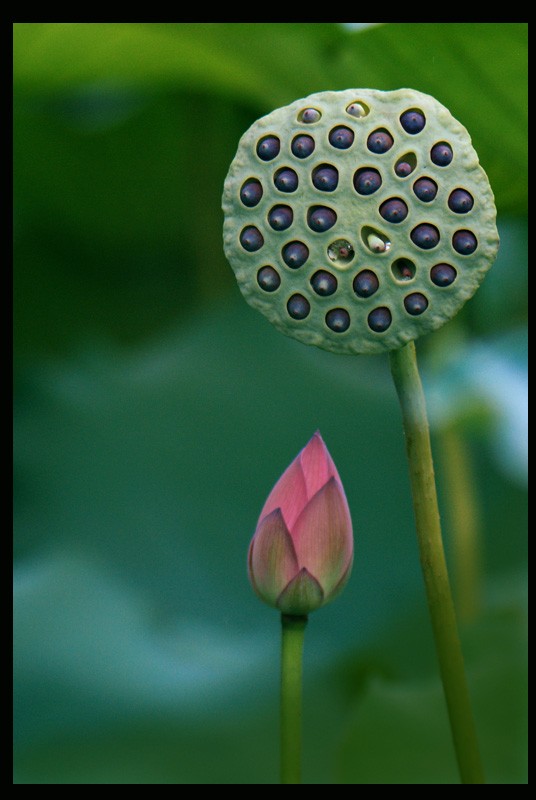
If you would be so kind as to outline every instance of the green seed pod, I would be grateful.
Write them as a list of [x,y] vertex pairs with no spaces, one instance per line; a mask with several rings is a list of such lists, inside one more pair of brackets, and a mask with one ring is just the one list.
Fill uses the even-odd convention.
[[466,129],[434,97],[409,89],[390,91],[355,89],[314,94],[274,111],[255,122],[243,136],[225,182],[223,197],[225,254],[231,264],[244,297],[286,335],[333,352],[353,354],[394,350],[449,321],[475,292],[495,258],[499,243],[493,194]]

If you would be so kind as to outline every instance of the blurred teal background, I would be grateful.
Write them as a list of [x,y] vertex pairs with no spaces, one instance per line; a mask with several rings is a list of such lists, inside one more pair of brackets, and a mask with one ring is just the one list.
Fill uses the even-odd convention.
[[345,484],[354,522],[356,558],[353,576],[340,600],[311,616],[306,639],[304,776],[306,784],[458,783],[418,563],[400,416],[385,357],[338,357],[285,338],[244,303],[222,251],[220,201],[224,179],[241,135],[257,117],[309,93],[326,89],[411,87],[435,95],[468,129],[496,195],[502,249],[481,289],[451,324],[418,342],[429,405],[447,550],[456,587],[464,568],[455,557],[448,441],[460,442],[469,471],[480,540],[476,611],[462,619],[462,637],[488,781],[500,784],[526,784],[526,610],[527,25],[514,23],[388,24],[362,28],[343,24],[21,23],[14,25],[14,172],[15,768],[15,783],[277,784],[279,616],[255,598],[245,577],[246,552],[258,515],[271,486],[316,429],[320,429]]

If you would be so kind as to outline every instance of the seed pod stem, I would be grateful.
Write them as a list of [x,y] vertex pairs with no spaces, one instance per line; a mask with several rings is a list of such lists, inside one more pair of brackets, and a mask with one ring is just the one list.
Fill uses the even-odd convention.
[[421,564],[452,735],[462,784],[485,784],[467,682],[463,657],[443,546],[425,399],[419,374],[414,343],[411,342],[402,348],[390,352],[390,366],[401,407]]

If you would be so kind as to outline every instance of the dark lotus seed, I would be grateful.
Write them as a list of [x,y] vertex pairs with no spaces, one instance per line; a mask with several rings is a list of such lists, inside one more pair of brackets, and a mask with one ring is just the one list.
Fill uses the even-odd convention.
[[308,300],[301,294],[294,294],[289,299],[287,303],[287,310],[289,314],[293,319],[300,320],[305,319],[310,312],[310,305]]
[[438,166],[446,166],[451,163],[453,156],[453,152],[451,146],[445,142],[440,142],[433,146],[430,154],[432,162]]
[[304,134],[294,136],[291,146],[292,153],[298,158],[303,159],[311,155],[315,149],[315,141],[311,136]]
[[280,153],[280,142],[279,138],[273,135],[269,135],[262,138],[257,145],[257,155],[264,161],[269,161],[275,158]]
[[272,266],[264,266],[257,272],[257,281],[260,288],[267,292],[273,292],[279,288],[281,281],[279,274]]
[[422,293],[417,292],[407,295],[404,299],[404,307],[409,314],[413,316],[417,316],[423,313],[428,308],[428,300]]
[[439,287],[445,287],[451,285],[457,277],[457,272],[455,268],[448,264],[444,263],[440,263],[433,266],[430,271],[430,276],[433,283]]
[[450,195],[448,201],[449,208],[456,213],[467,213],[472,209],[474,202],[473,196],[467,191],[463,189],[455,189]]
[[414,228],[411,233],[411,238],[415,245],[426,250],[434,248],[439,243],[440,237],[439,230],[431,224],[423,223]]
[[293,211],[289,206],[283,205],[273,206],[268,215],[268,220],[270,225],[274,230],[281,231],[288,229],[292,225],[293,219]]
[[392,317],[391,313],[387,307],[379,307],[370,312],[367,319],[369,327],[375,332],[383,332],[388,329],[392,321]]
[[299,113],[299,120],[307,124],[310,124],[318,121],[321,117],[321,112],[316,109],[312,108],[308,108]]
[[413,184],[413,190],[416,196],[423,202],[430,202],[435,199],[438,189],[437,183],[429,178],[420,178]]
[[354,278],[353,285],[354,292],[360,297],[367,298],[373,295],[379,289],[379,282],[375,273],[370,270],[363,270]]
[[452,238],[452,244],[457,253],[464,255],[470,255],[476,250],[478,242],[475,235],[470,230],[460,230],[455,232]]
[[407,216],[408,212],[408,208],[405,202],[399,198],[393,198],[382,203],[379,210],[382,217],[387,221],[393,223],[401,223]]
[[312,177],[313,184],[317,189],[328,192],[334,191],[337,187],[339,178],[338,170],[334,167],[326,164],[323,164],[314,170]]
[[376,169],[370,168],[363,168],[356,171],[353,180],[355,190],[362,195],[368,195],[372,194],[380,188],[382,184],[382,179],[380,174]]
[[396,163],[395,169],[395,173],[400,177],[406,177],[411,174],[414,168],[410,163],[403,161]]
[[245,181],[240,191],[240,197],[243,204],[248,207],[254,207],[259,203],[263,195],[263,189],[261,183],[256,179],[250,179]]
[[292,168],[284,167],[276,172],[274,179],[274,183],[277,189],[283,192],[288,193],[294,192],[298,186],[298,177],[296,173]]
[[336,290],[338,285],[337,278],[329,272],[322,270],[318,270],[312,277],[310,281],[312,287],[316,293],[321,296],[331,296]]
[[242,230],[240,237],[241,246],[248,252],[254,252],[260,249],[264,243],[264,239],[260,231],[254,226],[248,226]]
[[334,226],[337,220],[336,212],[329,208],[321,206],[316,206],[309,210],[307,219],[310,229],[317,232],[323,232],[328,230]]
[[302,266],[307,260],[309,256],[309,249],[305,244],[299,241],[292,241],[283,247],[282,254],[283,259],[287,266],[293,269],[296,269]]
[[341,333],[346,331],[350,324],[350,315],[344,308],[335,308],[328,311],[325,317],[326,325],[333,331],[337,333]]
[[382,129],[378,129],[369,135],[367,142],[367,146],[370,151],[379,154],[386,153],[393,145],[393,138],[389,132]]
[[332,146],[339,149],[348,149],[353,144],[354,138],[354,132],[346,126],[337,126],[330,131],[329,136],[329,141]]
[[403,128],[406,132],[413,135],[419,133],[425,127],[426,121],[424,114],[420,111],[416,109],[410,109],[402,114],[400,117],[400,121]]

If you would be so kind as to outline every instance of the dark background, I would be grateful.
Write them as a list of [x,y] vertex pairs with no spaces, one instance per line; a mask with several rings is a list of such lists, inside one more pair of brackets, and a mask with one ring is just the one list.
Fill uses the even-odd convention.
[[462,637],[488,781],[500,784],[526,784],[526,582],[527,64],[525,23],[386,24],[367,28],[340,24],[23,23],[14,26],[15,783],[278,783],[278,615],[255,598],[244,571],[247,548],[260,510],[273,483],[316,429],[320,429],[345,485],[354,523],[356,555],[353,577],[339,601],[311,615],[306,641],[304,783],[458,783],[428,621],[416,546],[400,416],[385,357],[339,357],[285,338],[243,301],[222,251],[220,193],[241,134],[256,118],[309,93],[326,89],[409,87],[432,94],[467,127],[496,196],[501,247],[498,258],[479,291],[453,322],[417,343],[430,412],[447,551],[455,587],[463,570],[453,550],[453,507],[460,508],[449,468],[452,441],[461,446],[471,488],[465,518],[475,516],[480,566],[472,581],[478,609],[465,617],[459,593]]

